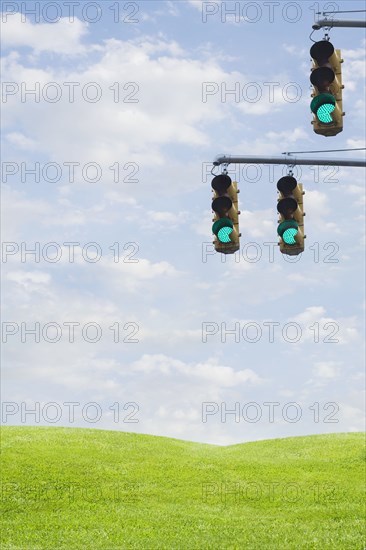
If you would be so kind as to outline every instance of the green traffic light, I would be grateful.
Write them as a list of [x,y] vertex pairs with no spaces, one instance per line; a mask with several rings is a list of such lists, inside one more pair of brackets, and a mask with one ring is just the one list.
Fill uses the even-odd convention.
[[280,236],[286,245],[292,245],[296,244],[295,237],[298,232],[299,228],[298,223],[293,219],[291,220],[286,220],[279,224],[277,231],[279,236]]
[[231,243],[230,235],[233,231],[233,222],[228,218],[220,218],[213,224],[212,228],[212,232],[216,235],[220,242],[225,243]]
[[335,110],[335,106],[336,102],[333,95],[329,93],[322,93],[321,95],[315,96],[311,103],[311,110],[317,117],[319,121],[324,124],[328,124],[333,122],[333,118],[331,117],[331,113]]
[[220,242],[224,243],[228,243],[231,242],[230,235],[232,233],[233,229],[232,227],[225,227],[221,229],[218,232],[217,236]]
[[291,245],[296,244],[295,236],[298,232],[298,230],[294,228],[290,228],[290,229],[285,230],[282,236],[283,241],[287,244]]
[[320,122],[325,123],[329,123],[333,122],[333,118],[329,115],[334,111],[335,107],[333,104],[325,104],[320,107],[319,108],[316,114]]

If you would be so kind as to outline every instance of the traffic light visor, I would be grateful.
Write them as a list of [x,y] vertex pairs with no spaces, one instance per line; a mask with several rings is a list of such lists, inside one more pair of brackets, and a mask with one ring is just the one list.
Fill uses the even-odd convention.
[[285,176],[279,179],[277,183],[277,189],[285,196],[286,196],[290,195],[297,185],[297,180],[292,176]]
[[310,80],[313,85],[317,87],[320,92],[327,91],[332,83],[335,79],[335,74],[333,70],[329,67],[320,67],[313,70],[310,77]]
[[228,218],[221,218],[215,222],[212,227],[212,231],[217,237],[219,241],[223,243],[227,243],[231,242],[230,235],[233,231],[233,222]]
[[278,212],[283,215],[286,219],[291,218],[298,207],[298,204],[294,197],[288,197],[278,201],[277,208]]
[[225,174],[220,174],[222,175],[215,176],[212,181],[211,185],[214,190],[220,195],[224,194],[226,191],[230,186],[232,182],[231,178],[229,176]]
[[322,40],[317,42],[311,47],[310,52],[311,57],[316,60],[319,66],[323,66],[325,64],[329,62],[329,58],[333,55],[334,51],[334,47],[328,40]]
[[220,215],[223,215],[228,212],[232,207],[232,201],[229,196],[226,195],[215,198],[212,202],[212,210]]

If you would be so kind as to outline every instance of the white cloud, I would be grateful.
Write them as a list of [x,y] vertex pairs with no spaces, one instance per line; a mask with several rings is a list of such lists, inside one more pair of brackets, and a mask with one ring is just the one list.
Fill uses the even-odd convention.
[[105,280],[114,285],[115,288],[125,289],[134,292],[141,289],[141,285],[150,281],[157,280],[165,280],[172,277],[174,278],[182,274],[168,261],[152,262],[147,259],[135,257],[138,252],[138,247],[132,247],[121,254],[118,263],[111,260],[107,261],[101,266],[104,272]]
[[[241,76],[240,79],[243,84],[239,87],[240,91],[240,100],[235,103],[236,107],[243,113],[254,116],[263,115],[270,113],[277,112],[297,103],[301,100],[301,91],[297,84],[289,83],[289,79],[281,76],[276,77],[276,79],[270,78],[255,82],[249,82]],[[300,138],[306,138],[306,133],[302,130],[296,129],[292,132],[283,132],[284,138],[291,142]],[[278,134],[274,132],[266,134],[271,140]],[[233,84],[227,85],[228,90],[233,88]]]
[[334,379],[338,377],[339,375],[339,364],[335,362],[331,361],[329,362],[319,362],[315,363],[314,368],[314,373],[316,377],[327,379]]
[[133,370],[140,372],[149,373],[158,372],[165,375],[169,375],[178,374],[186,377],[198,379],[206,384],[219,387],[234,387],[239,384],[244,384],[249,383],[258,384],[264,381],[251,369],[246,369],[237,371],[230,367],[218,365],[216,360],[211,359],[204,363],[193,364],[191,365],[164,355],[143,355],[139,360],[132,365]]
[[13,145],[20,150],[33,151],[38,147],[37,143],[33,140],[26,137],[26,136],[19,132],[11,132],[6,135],[6,138],[9,143]]
[[192,6],[201,12],[202,12],[202,5],[207,1],[205,0],[188,0],[188,4]]
[[[104,43],[102,58],[83,70],[64,69],[61,73],[51,67],[46,70],[27,67],[20,61],[18,56],[10,55],[4,60],[4,78],[19,85],[19,92],[7,98],[8,106],[12,107],[5,116],[5,123],[8,127],[18,123],[22,128],[21,133],[38,143],[38,153],[49,153],[54,159],[55,153],[67,160],[73,159],[77,148],[79,161],[94,161],[110,167],[118,158],[128,162],[143,160],[151,165],[161,164],[160,147],[165,144],[184,144],[192,147],[206,145],[210,140],[203,125],[223,118],[224,114],[215,108],[217,102],[202,103],[202,82],[224,80],[227,76],[213,61],[207,62],[181,57],[183,53],[175,41],[155,40],[145,37],[127,43],[111,38]],[[36,81],[40,85],[40,100],[35,109],[30,109],[28,104],[35,100],[29,97],[26,102],[21,102],[22,86],[30,90]],[[57,104],[43,99],[44,89],[51,82],[55,82],[61,95]],[[96,104],[85,100],[84,89],[94,82],[99,86],[100,100]],[[119,89],[119,99],[115,103],[117,91],[110,89],[116,81],[116,75],[126,75]],[[75,102],[70,102],[70,90],[63,82],[75,82]]]
[[242,140],[237,146],[239,151],[250,151],[250,155],[264,155],[262,156],[278,155],[289,150],[294,149],[293,144],[302,139],[308,139],[307,134],[302,127],[294,127],[291,131],[275,132],[273,131],[265,133],[263,137]]
[[[350,148],[363,148],[363,150],[366,146],[366,140],[363,138],[357,139],[353,139],[349,138],[348,140],[347,138],[347,146]],[[365,153],[354,152],[356,153],[356,154],[361,156],[361,157],[365,155]]]
[[[32,241],[31,234],[37,237],[33,242],[39,242],[48,236],[47,242],[55,240],[53,230],[60,236],[58,232],[60,227],[74,226],[82,226],[88,223],[91,217],[94,221],[102,224],[109,223],[105,217],[104,210],[105,206],[99,203],[89,206],[83,204],[80,208],[68,199],[62,198],[55,202],[48,200],[32,198],[28,198],[25,192],[12,189],[8,184],[2,187],[3,196],[2,209],[2,215],[4,223],[4,230],[3,237],[4,241],[17,242],[18,248],[20,245],[19,241]],[[61,238],[57,241],[59,245],[65,241],[61,234]],[[27,230],[28,224],[32,225],[32,231]],[[40,233],[42,237],[40,240]]]
[[304,210],[306,214],[305,221],[305,234],[308,222],[310,224],[313,232],[321,230],[323,237],[327,233],[332,234],[341,232],[336,221],[331,221],[330,214],[331,210],[330,205],[329,195],[317,190],[309,190],[305,187],[304,206]]
[[188,211],[180,212],[158,211],[148,210],[141,214],[141,209],[134,214],[130,216],[131,221],[132,219],[139,220],[142,228],[147,229],[162,230],[167,231],[168,228],[170,232],[183,224],[187,223],[190,217]]
[[7,275],[7,279],[25,287],[28,287],[31,283],[40,284],[49,284],[51,278],[49,274],[44,272],[38,271],[31,272],[27,271],[28,272],[16,271],[10,271]]
[[346,317],[332,318],[326,316],[325,308],[321,306],[312,306],[306,308],[303,312],[293,317],[291,320],[297,322],[301,328],[301,342],[305,342],[324,343],[330,345],[342,345],[349,344],[358,340],[360,336],[357,319],[354,317]]
[[15,13],[14,15],[8,16],[6,24],[2,24],[2,37],[3,43],[9,47],[28,47],[33,49],[36,54],[45,51],[72,56],[82,54],[93,49],[99,49],[95,46],[87,45],[87,47],[81,44],[82,38],[88,33],[87,24],[76,18],[72,21],[65,17],[54,23],[32,23],[28,18],[23,22],[21,13]]
[[347,430],[354,431],[364,431],[365,427],[365,411],[364,406],[356,407],[345,402],[339,404],[342,416],[342,420],[346,423]]
[[[240,223],[245,231],[246,238],[261,239],[261,243],[267,239],[269,239],[276,234],[275,221],[273,214],[273,210],[267,209],[269,210],[254,210],[256,211],[241,210]],[[252,252],[255,257],[255,249]]]
[[297,60],[299,57],[303,57],[307,52],[307,50],[303,49],[299,49],[298,45],[283,43],[282,46],[283,49],[288,53],[292,55],[296,56]]
[[4,241],[18,241],[22,234],[21,227],[28,225],[33,226],[49,212],[49,206],[46,201],[42,199],[28,198],[25,193],[13,189],[5,184],[2,188],[2,197],[1,206],[2,210],[3,234],[2,236]]
[[342,65],[342,80],[345,87],[343,93],[346,98],[349,96],[349,92],[357,91],[361,85],[362,87],[366,76],[366,65],[365,48],[351,49],[342,49],[341,51],[344,62]]
[[301,139],[307,139],[307,134],[302,127],[295,127],[292,132],[285,131],[281,132],[268,132],[264,135],[272,141],[276,142],[280,142],[283,148],[283,144],[290,143],[294,143]]

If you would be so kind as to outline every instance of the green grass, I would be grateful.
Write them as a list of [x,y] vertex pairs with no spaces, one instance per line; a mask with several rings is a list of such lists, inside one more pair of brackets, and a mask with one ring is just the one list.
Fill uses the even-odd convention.
[[360,433],[322,435],[272,440],[222,447],[138,434],[88,429],[29,427],[3,427],[1,431],[2,487],[2,514],[1,549],[63,549],[67,550],[128,549],[247,549],[260,550],[275,549],[364,550],[364,506],[363,501],[365,454],[364,435]]

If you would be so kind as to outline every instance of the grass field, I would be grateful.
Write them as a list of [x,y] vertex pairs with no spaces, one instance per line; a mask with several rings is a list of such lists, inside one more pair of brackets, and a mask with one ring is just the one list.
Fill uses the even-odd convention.
[[147,435],[99,430],[38,427],[3,427],[1,431],[2,491],[1,505],[2,511],[1,549],[81,549],[216,549],[276,549],[363,550],[365,545],[364,499],[365,463],[364,433],[322,435],[271,440],[221,447]]

